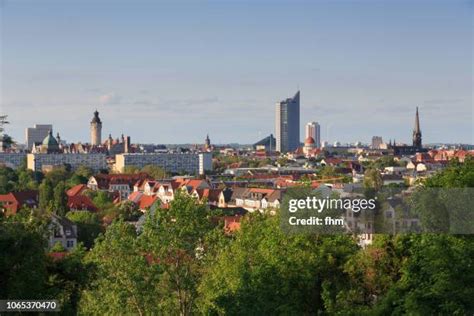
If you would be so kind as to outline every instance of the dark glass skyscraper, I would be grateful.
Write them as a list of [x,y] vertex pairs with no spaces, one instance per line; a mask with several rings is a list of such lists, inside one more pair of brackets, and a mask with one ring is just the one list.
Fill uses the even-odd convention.
[[298,91],[293,98],[289,98],[276,104],[276,119],[275,123],[276,143],[276,150],[280,152],[287,152],[296,150],[300,145],[300,91]]

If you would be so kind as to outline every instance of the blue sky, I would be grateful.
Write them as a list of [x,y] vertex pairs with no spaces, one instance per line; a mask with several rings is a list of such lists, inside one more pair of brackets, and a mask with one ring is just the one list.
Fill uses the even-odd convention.
[[369,142],[373,134],[409,143],[414,119],[415,107],[419,105],[424,142],[457,142],[474,143],[473,121],[473,82],[472,1],[185,1],[47,1],[0,0],[1,20],[1,112],[9,115],[11,123],[6,131],[19,141],[24,141],[24,129],[36,123],[52,123],[64,140],[89,141],[89,122],[96,107],[102,117],[104,138],[110,133],[115,137],[123,133],[131,136],[133,142],[176,143],[202,143],[208,132],[213,143],[252,143],[274,132],[274,104],[301,89],[301,139],[305,121],[319,121],[322,127],[322,139]]

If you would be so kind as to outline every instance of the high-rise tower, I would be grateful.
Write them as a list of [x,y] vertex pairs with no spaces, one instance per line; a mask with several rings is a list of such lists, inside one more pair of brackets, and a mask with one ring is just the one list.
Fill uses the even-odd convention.
[[300,143],[300,91],[298,91],[293,98],[289,98],[276,104],[276,119],[275,123],[276,141],[276,150],[283,153],[286,152],[293,151],[299,147]]
[[91,143],[91,145],[95,145],[97,146],[101,144],[101,137],[102,123],[99,117],[99,113],[97,110],[94,112],[94,116],[90,123]]
[[418,106],[416,109],[415,126],[414,124],[413,135],[413,147],[417,147],[415,148],[420,149],[422,148],[422,135],[420,126],[419,117]]

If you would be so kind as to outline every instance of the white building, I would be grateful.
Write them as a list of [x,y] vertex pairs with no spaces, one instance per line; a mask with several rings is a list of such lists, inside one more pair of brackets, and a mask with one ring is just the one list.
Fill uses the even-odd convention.
[[30,128],[26,128],[25,133],[25,135],[27,150],[31,150],[34,144],[41,143],[48,135],[49,131],[53,131],[53,125],[49,124],[35,124],[34,127]]
[[53,168],[55,167],[68,166],[73,170],[82,165],[90,168],[96,172],[107,168],[106,154],[100,153],[81,154],[65,153],[66,154],[58,153],[46,154],[40,153],[27,154],[27,168],[36,171],[41,171]]
[[173,173],[179,173],[183,172],[191,174],[203,174],[207,171],[212,171],[212,153],[134,153],[116,154],[115,171],[123,172],[125,166],[135,166],[139,168],[142,168],[147,165],[155,165],[164,169],[165,171]]
[[65,249],[69,251],[74,248],[77,244],[77,225],[71,221],[64,217],[60,217],[52,213],[51,217],[51,221],[49,225],[49,229],[50,233],[49,237],[48,244],[49,249],[53,248],[56,243],[60,243]]

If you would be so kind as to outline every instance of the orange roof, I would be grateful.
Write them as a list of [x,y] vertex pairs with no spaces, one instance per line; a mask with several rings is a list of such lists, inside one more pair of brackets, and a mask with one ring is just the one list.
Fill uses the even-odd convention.
[[224,229],[226,233],[231,233],[239,230],[241,226],[241,216],[224,216]]
[[158,198],[157,196],[153,196],[143,195],[140,200],[139,204],[139,208],[142,209],[146,209],[150,207]]
[[97,211],[97,208],[94,204],[90,198],[84,195],[77,195],[73,196],[68,196],[68,200],[67,204],[70,209],[75,210],[80,210]]
[[134,191],[136,192],[132,192],[128,197],[128,200],[132,201],[136,203],[138,203],[139,200],[143,194],[144,193],[142,193],[138,191]]
[[65,192],[69,196],[75,196],[82,193],[88,187],[84,184],[79,184],[74,186]]

